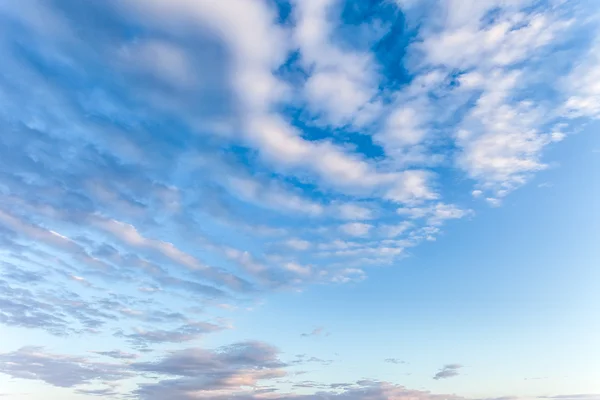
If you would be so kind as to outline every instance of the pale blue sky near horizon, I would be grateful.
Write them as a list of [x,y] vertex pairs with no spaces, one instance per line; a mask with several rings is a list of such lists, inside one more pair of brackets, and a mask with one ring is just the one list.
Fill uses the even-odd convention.
[[134,0],[97,2],[23,0],[0,3],[0,240],[0,398],[27,399],[254,400],[381,400],[600,399],[600,66],[600,10],[593,1],[527,0]]

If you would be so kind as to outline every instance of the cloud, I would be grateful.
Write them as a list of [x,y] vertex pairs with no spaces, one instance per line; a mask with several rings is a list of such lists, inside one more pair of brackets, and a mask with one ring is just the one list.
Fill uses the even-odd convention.
[[160,254],[166,258],[212,279],[218,283],[236,289],[244,286],[244,282],[234,275],[210,266],[208,266],[192,255],[181,250],[169,242],[144,237],[133,225],[128,224],[118,221],[99,218],[94,218],[92,222],[93,224],[110,233],[131,246],[154,251]]
[[303,337],[320,336],[324,334],[325,332],[325,331],[324,327],[317,327],[310,332],[308,333],[302,333],[301,336]]
[[270,185],[263,184],[253,179],[231,176],[227,178],[228,184],[233,190],[233,191],[246,200],[260,204],[265,204],[275,209],[304,214],[311,216],[318,216],[324,212],[324,207],[320,204],[301,197],[292,193],[273,183]]
[[41,380],[52,385],[62,387],[71,387],[99,381],[118,381],[132,376],[130,372],[125,371],[120,365],[116,364],[94,362],[84,358],[48,353],[41,347],[24,347],[16,351],[0,354],[0,373],[6,374],[14,378],[34,380]]
[[311,243],[305,240],[294,238],[289,238],[285,243],[285,245],[292,249],[300,251],[308,250],[311,246]]
[[374,219],[374,211],[366,207],[355,204],[346,203],[348,204],[341,204],[337,207],[341,218],[348,220],[367,220]]
[[413,219],[418,219],[425,218],[428,226],[438,226],[443,224],[447,220],[456,219],[460,219],[471,214],[472,210],[464,210],[456,206],[451,204],[438,203],[427,207],[400,208],[396,210],[399,215],[405,215]]
[[4,281],[0,280],[0,320],[3,324],[27,328],[43,329],[54,335],[62,336],[85,331],[92,332],[102,327],[108,322],[119,320],[116,315],[101,308],[100,303],[87,301],[74,293],[62,290],[43,290],[35,291],[13,286]]
[[406,362],[402,360],[395,358],[389,358],[384,360],[386,363],[399,364],[406,364]]
[[564,79],[568,98],[566,100],[564,106],[564,110],[567,116],[574,118],[583,117],[590,117],[596,119],[600,118],[600,88],[598,82],[600,78],[600,42],[596,41],[589,50],[587,54],[583,57],[569,75]]
[[332,18],[332,12],[337,5],[334,1],[295,1],[293,18],[296,24],[293,36],[300,50],[301,62],[304,68],[310,72],[303,89],[309,109],[327,124],[338,126],[357,120],[360,114],[370,109],[369,104],[377,91],[376,84],[377,80],[376,65],[369,52],[352,51],[336,46],[332,39],[334,27],[340,22]]
[[120,332],[116,335],[125,338],[135,345],[142,346],[147,346],[154,343],[181,343],[195,340],[207,334],[219,331],[225,329],[225,327],[215,324],[207,322],[192,322],[171,330],[155,330],[135,329],[134,333],[127,334]]
[[[281,394],[271,388],[257,389],[250,391],[220,393],[216,392],[207,394],[197,393],[193,395],[175,391],[168,392],[164,394],[180,397],[169,397],[184,400],[195,398],[207,398],[221,400],[229,399],[252,400],[265,399],[263,393],[268,394],[267,398],[277,400],[326,400],[330,399],[351,400],[363,400],[367,399],[378,400],[402,400],[406,399],[423,400],[459,400],[464,398],[453,395],[433,394],[426,391],[413,390],[387,382],[363,380],[352,383],[325,384],[311,381],[299,382],[293,386],[299,388],[319,389],[315,393],[306,395],[300,394]],[[158,397],[147,396],[142,398],[153,399]]]
[[195,395],[208,395],[216,390],[216,397],[222,390],[237,391],[246,386],[256,386],[259,381],[285,376],[285,372],[281,369],[285,366],[278,358],[278,350],[270,345],[260,342],[241,342],[215,350],[189,349],[176,352],[156,362],[135,363],[131,366],[139,371],[156,373],[174,378],[168,379],[149,384],[142,384],[137,391],[137,395],[144,399],[173,398],[191,398]]
[[340,231],[347,235],[352,236],[359,237],[366,236],[370,231],[373,227],[373,225],[362,223],[354,222],[356,223],[348,223],[340,226]]
[[433,378],[435,380],[446,379],[458,376],[460,374],[459,370],[464,367],[463,366],[459,364],[447,364],[437,372]]
[[113,350],[109,351],[97,351],[93,353],[107,357],[116,359],[129,360],[133,360],[138,358],[140,356],[137,354],[124,352],[120,350]]

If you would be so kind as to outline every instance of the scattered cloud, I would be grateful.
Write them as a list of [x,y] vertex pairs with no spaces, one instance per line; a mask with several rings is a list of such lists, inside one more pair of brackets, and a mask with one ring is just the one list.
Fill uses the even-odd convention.
[[345,234],[350,236],[361,237],[367,236],[367,235],[374,226],[369,224],[356,222],[354,223],[348,223],[340,226],[340,231]]
[[133,360],[138,358],[140,356],[137,354],[124,352],[120,350],[113,350],[109,351],[97,351],[93,353],[107,357],[116,359],[129,360]]
[[301,334],[302,337],[320,336],[325,335],[329,335],[329,333],[326,333],[324,327],[317,327],[310,332]]
[[216,332],[227,328],[216,324],[205,322],[191,322],[175,329],[167,330],[155,330],[135,329],[134,333],[128,333],[118,332],[117,336],[125,338],[132,343],[144,347],[154,343],[181,343],[195,340],[209,333]]
[[459,369],[463,368],[463,366],[459,364],[447,364],[437,372],[433,378],[435,380],[446,379],[458,376],[460,373]]
[[396,358],[389,358],[384,360],[386,363],[399,364],[406,364],[406,361],[401,360]]
[[24,347],[16,351],[0,354],[0,372],[15,378],[34,380],[40,380],[52,385],[62,387],[70,387],[92,383],[98,381],[117,381],[133,376],[130,372],[125,371],[123,367],[117,364],[101,363],[78,357],[47,353],[42,347]]

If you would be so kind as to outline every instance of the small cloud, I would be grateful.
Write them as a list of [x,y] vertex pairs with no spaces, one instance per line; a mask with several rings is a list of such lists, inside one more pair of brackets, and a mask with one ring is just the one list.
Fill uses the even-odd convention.
[[117,359],[128,360],[137,359],[139,355],[132,353],[128,353],[118,350],[115,350],[111,351],[97,351],[93,352],[93,353],[107,357]]
[[480,197],[483,193],[481,190],[473,190],[471,194],[472,194],[472,196],[476,198]]
[[563,140],[566,136],[564,133],[560,132],[554,132],[552,133],[551,134],[551,140],[554,142],[559,142]]
[[329,336],[329,333],[325,333],[324,327],[319,327],[308,333],[302,333],[301,336],[304,337],[319,336],[326,335],[324,336]]
[[463,366],[459,364],[448,364],[439,370],[433,378],[435,380],[446,379],[454,377],[460,375],[459,371]]
[[354,204],[343,204],[338,207],[339,217],[346,220],[369,220],[374,218],[373,211],[368,208]]
[[363,223],[348,223],[340,226],[340,231],[346,234],[346,235],[358,237],[362,237],[366,236],[373,227],[372,225]]
[[300,239],[296,238],[291,238],[286,241],[285,244],[288,247],[295,250],[302,251],[308,250],[311,246],[311,243],[305,240]]
[[384,360],[386,363],[399,364],[406,364],[406,361],[401,360],[396,358],[389,358]]
[[489,204],[493,207],[499,207],[501,204],[501,200],[497,198],[489,197],[485,199],[488,204]]

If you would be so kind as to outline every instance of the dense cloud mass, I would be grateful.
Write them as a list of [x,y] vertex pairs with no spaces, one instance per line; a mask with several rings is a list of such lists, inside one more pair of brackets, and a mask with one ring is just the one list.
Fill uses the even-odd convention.
[[[293,359],[268,343],[247,340],[228,345],[204,345],[204,339],[235,333],[234,309],[247,318],[269,295],[300,292],[309,288],[361,284],[373,268],[396,265],[414,247],[437,239],[449,224],[467,223],[481,205],[501,206],[505,198],[550,165],[543,152],[577,130],[581,122],[600,118],[600,43],[595,38],[598,24],[587,19],[588,8],[558,1],[504,0],[361,1],[311,0],[134,0],[97,2],[22,0],[0,4],[0,324],[14,331],[29,330],[53,340],[89,340],[87,350],[28,347],[0,351],[0,375],[16,379],[35,380],[85,396],[146,399],[450,400],[461,396],[435,394],[380,380],[333,383],[303,380],[303,369],[324,370],[336,364],[332,357],[302,354]],[[307,346],[331,335],[328,329],[315,324],[292,333]],[[430,382],[459,376],[462,365],[452,364],[422,374]],[[384,361],[396,368],[411,363],[390,357]],[[595,399],[594,395],[565,396],[554,399]]]

